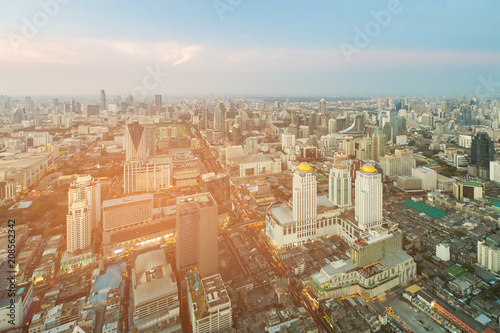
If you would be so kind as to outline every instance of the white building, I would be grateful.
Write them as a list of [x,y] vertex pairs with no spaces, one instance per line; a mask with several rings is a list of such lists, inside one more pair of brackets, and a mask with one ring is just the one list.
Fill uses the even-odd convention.
[[342,208],[352,206],[352,183],[350,174],[349,169],[342,165],[336,165],[330,170],[329,181],[329,200],[339,207]]
[[449,244],[448,244],[441,243],[436,246],[436,256],[442,260],[445,261],[449,261],[450,259],[450,248]]
[[247,138],[245,141],[245,151],[250,155],[257,154],[259,151],[258,138],[256,137],[250,137],[252,138]]
[[128,161],[124,163],[124,194],[128,194],[138,192],[146,192],[166,190],[171,186],[171,166],[167,164],[161,164],[150,162],[144,162],[141,160],[135,160],[133,161]]
[[500,161],[490,161],[490,179],[491,181],[500,182]]
[[383,170],[384,176],[386,176],[390,179],[396,179],[397,177],[402,175],[401,169],[402,170],[401,166],[402,158],[399,156],[392,155],[389,151],[386,155],[380,158],[380,166]]
[[283,134],[282,139],[282,147],[283,149],[296,147],[295,146],[295,135],[293,134]]
[[412,168],[412,177],[416,177],[421,179],[421,189],[425,191],[428,191],[436,189],[437,183],[437,172],[434,170],[425,167],[421,167],[419,168]]
[[90,248],[91,242],[91,212],[88,200],[84,199],[76,199],[71,205],[67,217],[67,253],[72,254],[87,250]]
[[477,258],[478,264],[493,272],[497,273],[500,272],[500,237],[496,235],[493,235],[486,238],[486,240],[478,241],[477,248]]
[[68,209],[70,209],[75,200],[79,199],[88,201],[89,207],[88,206],[91,222],[91,229],[93,230],[100,226],[101,222],[101,190],[100,181],[93,179],[89,174],[80,176],[70,185],[68,193]]
[[231,302],[223,281],[220,275],[216,274],[202,279],[197,288],[190,285],[188,295],[188,303],[193,333],[208,333],[231,332],[232,326],[232,311]]
[[375,227],[381,223],[382,219],[382,205],[383,189],[382,176],[377,171],[374,166],[368,164],[363,166],[361,170],[357,172],[355,184],[355,215],[361,229],[363,230]]
[[461,147],[468,148],[470,148],[472,140],[472,136],[468,135],[459,135],[459,141],[458,145]]
[[[293,182],[293,217],[295,221],[309,220],[317,216],[317,182],[315,174],[313,173],[310,165],[306,163],[301,163],[298,167],[294,175]],[[303,226],[306,233],[308,228],[308,227],[306,222]]]

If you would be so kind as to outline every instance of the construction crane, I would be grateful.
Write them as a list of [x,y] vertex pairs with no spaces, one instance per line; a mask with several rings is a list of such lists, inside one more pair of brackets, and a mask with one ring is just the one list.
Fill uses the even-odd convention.
[[474,179],[477,180],[477,173],[484,161],[483,159],[480,164],[476,170],[474,174]]

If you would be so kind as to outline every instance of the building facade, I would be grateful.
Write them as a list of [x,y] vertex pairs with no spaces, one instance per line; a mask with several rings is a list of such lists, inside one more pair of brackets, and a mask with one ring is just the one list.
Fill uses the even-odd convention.
[[375,227],[382,221],[382,202],[383,190],[382,177],[372,165],[364,165],[357,173],[355,183],[355,215],[361,229],[363,230]]
[[329,181],[329,200],[339,207],[342,208],[352,206],[352,183],[350,175],[349,169],[342,165],[336,165],[330,170]]

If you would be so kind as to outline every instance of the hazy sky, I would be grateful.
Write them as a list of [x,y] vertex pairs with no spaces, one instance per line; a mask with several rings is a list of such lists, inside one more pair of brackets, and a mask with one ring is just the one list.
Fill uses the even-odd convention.
[[[0,0],[0,94],[19,95],[69,95],[98,94],[104,88],[108,95],[119,94],[291,94],[337,95],[348,94],[474,94],[482,76],[500,83],[500,0],[404,0],[396,1],[276,0],[157,0],[153,1],[107,0]],[[489,88],[500,90],[499,84]]]

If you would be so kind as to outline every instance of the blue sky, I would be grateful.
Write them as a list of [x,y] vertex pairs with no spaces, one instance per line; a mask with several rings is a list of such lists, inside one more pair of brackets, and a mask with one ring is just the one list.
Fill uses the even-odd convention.
[[[140,90],[149,94],[233,94],[348,95],[371,94],[389,95],[446,94],[473,94],[478,82],[478,77],[491,75],[500,82],[499,0],[400,0],[399,4],[390,1],[220,0],[176,1],[84,0],[0,0],[0,94],[24,95],[61,94],[98,94],[102,88],[110,94],[127,94]],[[369,34],[366,45],[356,44],[356,30]],[[153,67],[163,72],[160,79],[152,82],[148,76]],[[382,26],[375,17],[379,12],[390,13]],[[51,4],[57,13],[48,13],[40,3]],[[217,11],[216,5],[230,9],[224,12]],[[35,32],[26,30],[29,24],[35,25]],[[346,56],[346,47],[355,51]],[[391,13],[391,5],[398,9]]]

